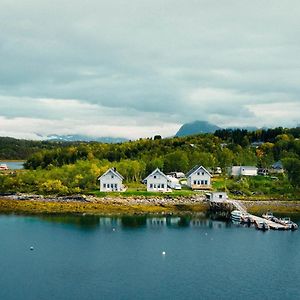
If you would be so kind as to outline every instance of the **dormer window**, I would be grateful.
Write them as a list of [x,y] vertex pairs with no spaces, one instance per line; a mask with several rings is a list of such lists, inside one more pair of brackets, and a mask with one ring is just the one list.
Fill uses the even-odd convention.
[[200,175],[200,172],[198,172],[197,175]]
[[155,174],[154,177],[155,180],[157,178]]

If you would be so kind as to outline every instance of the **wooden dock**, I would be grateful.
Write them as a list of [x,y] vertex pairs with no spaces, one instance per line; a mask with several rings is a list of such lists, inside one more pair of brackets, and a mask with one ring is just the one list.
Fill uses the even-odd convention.
[[270,229],[277,230],[287,230],[289,229],[288,226],[284,225],[268,220],[264,218],[249,214],[249,218],[252,219],[253,222],[257,224],[261,222],[263,222],[267,224],[268,225]]
[[248,213],[246,207],[239,201],[237,200],[225,199],[222,201],[216,201],[218,202],[211,201],[210,203],[211,207],[216,208],[222,209],[222,207],[227,210],[227,209],[231,209],[231,210],[235,209],[242,212],[243,213],[247,216],[248,221],[257,225],[263,222],[268,225],[270,229],[277,230],[287,230],[290,228],[286,225],[280,224],[270,220],[257,216]]

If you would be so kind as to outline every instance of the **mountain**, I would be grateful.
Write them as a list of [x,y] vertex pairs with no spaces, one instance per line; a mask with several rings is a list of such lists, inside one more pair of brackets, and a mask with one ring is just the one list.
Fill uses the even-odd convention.
[[78,141],[89,142],[96,141],[94,142],[111,143],[121,143],[127,141],[129,141],[128,140],[124,138],[106,137],[93,137],[82,135],[48,135],[46,139],[46,140],[51,141],[59,141],[74,142]]
[[194,121],[194,122],[183,124],[176,134],[175,136],[180,137],[185,136],[198,134],[205,133],[214,133],[216,130],[221,129],[219,126],[212,124],[206,121]]

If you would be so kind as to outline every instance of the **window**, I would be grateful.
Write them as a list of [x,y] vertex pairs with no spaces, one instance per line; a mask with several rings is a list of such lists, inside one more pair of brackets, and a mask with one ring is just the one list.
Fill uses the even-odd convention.
[[197,175],[200,175],[200,172],[197,172]]
[[204,183],[203,179],[202,181],[201,179],[201,185],[205,184]]
[[160,184],[159,185],[158,183],[157,188],[160,188]]
[[164,188],[164,184],[161,184],[161,187]]
[[105,184],[104,182],[103,187],[106,188],[106,183]]
[[194,182],[195,186],[197,183],[197,181],[195,179]]
[[223,195],[220,194],[219,197],[221,199]]
[[206,181],[205,179],[205,185],[209,184],[208,183],[207,179]]
[[153,188],[153,184],[150,184],[150,188]]
[[114,175],[111,175],[111,178],[114,178]]
[[154,175],[154,179],[156,179],[156,175]]
[[115,188],[117,188],[117,184],[115,184]]
[[115,187],[114,186],[114,184],[111,184],[111,188]]
[[153,184],[153,187],[156,188],[156,184]]
[[202,172],[202,176],[203,175],[206,173]]
[[198,185],[200,185],[200,180],[198,180]]

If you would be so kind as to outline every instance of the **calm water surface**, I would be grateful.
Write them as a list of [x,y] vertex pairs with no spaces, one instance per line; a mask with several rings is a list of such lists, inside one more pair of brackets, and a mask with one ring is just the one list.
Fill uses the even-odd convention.
[[[0,299],[300,299],[300,231],[275,232],[277,231],[261,232],[251,228],[237,227],[228,223],[202,218],[159,218],[129,217],[109,218],[85,216],[61,216],[43,217],[11,216],[1,215],[0,220]],[[34,250],[30,251],[30,246],[34,246]],[[161,255],[164,250],[167,255]]]
[[0,164],[5,164],[7,165],[9,169],[13,170],[17,170],[25,168],[24,167],[23,165],[25,161],[0,161]]

